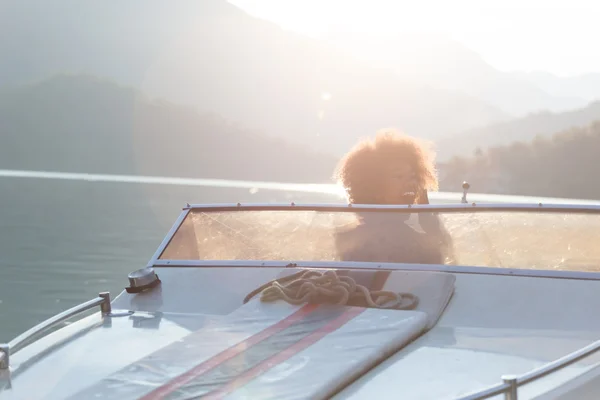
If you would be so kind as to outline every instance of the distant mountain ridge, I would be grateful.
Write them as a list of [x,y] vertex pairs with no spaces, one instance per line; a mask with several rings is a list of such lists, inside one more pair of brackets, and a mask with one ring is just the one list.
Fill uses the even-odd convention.
[[464,157],[457,157],[440,165],[441,173],[440,186],[441,190],[449,190],[461,181],[468,180],[473,190],[480,193],[589,199],[600,200],[600,186],[595,184],[598,170],[598,149],[600,149],[600,118],[584,126],[566,129],[553,135],[535,137],[531,140],[515,142],[508,145],[495,146],[484,149],[477,155]]
[[409,33],[388,37],[372,37],[362,33],[355,35],[347,34],[324,37],[328,42],[365,60],[370,59],[373,65],[394,70],[398,75],[417,83],[466,94],[496,107],[514,117],[520,117],[530,113],[546,110],[558,112],[583,107],[592,100],[600,98],[600,83],[587,91],[581,84],[577,87],[571,85],[573,90],[558,90],[555,83],[549,83],[525,74],[502,72],[493,67],[478,54],[458,42],[438,35]]
[[531,82],[551,94],[557,96],[566,96],[579,97],[589,101],[594,101],[600,99],[600,73],[590,73],[568,77],[560,77],[550,73],[541,71],[533,72],[513,72],[512,75],[522,80]]
[[[0,127],[7,153],[4,162],[14,165],[41,165],[52,157],[28,151],[45,147],[60,154],[69,147],[78,154],[50,161],[58,168],[69,168],[69,161],[91,172],[112,166],[90,153],[88,146],[115,152],[115,168],[127,165],[132,172],[142,164],[149,174],[182,173],[200,174],[217,171],[234,179],[254,173],[241,166],[236,177],[233,165],[255,165],[267,176],[285,180],[322,179],[322,171],[329,170],[335,159],[350,148],[359,137],[370,136],[383,127],[394,127],[409,134],[435,141],[442,162],[456,155],[472,155],[476,150],[554,133],[572,126],[583,126],[598,117],[599,103],[587,103],[600,93],[600,81],[597,75],[565,79],[537,73],[503,73],[490,66],[478,54],[455,42],[437,37],[393,37],[375,44],[364,38],[363,49],[387,48],[389,57],[373,65],[331,45],[282,29],[274,23],[253,17],[223,0],[178,0],[177,5],[159,0],[132,0],[118,4],[97,0],[82,2],[77,0],[8,0],[2,3],[0,20],[0,53],[11,55],[0,59]],[[146,163],[161,149],[178,154],[169,139],[173,126],[180,141],[198,141],[207,152],[193,163],[193,150],[186,148],[186,162],[175,156],[171,166],[165,162]],[[235,152],[227,154],[226,142],[207,143],[206,129],[233,136]],[[285,149],[280,155],[258,156],[262,149]],[[286,168],[270,171],[271,157]],[[317,161],[313,170],[302,161],[314,156]],[[143,163],[136,158],[138,153],[126,153],[127,148],[143,152]],[[89,76],[104,78],[128,87],[116,86]],[[77,119],[79,108],[90,123]],[[55,76],[64,73],[89,75],[85,76]],[[141,137],[141,125],[150,133]],[[33,83],[29,86],[12,88],[16,84]],[[18,159],[14,151],[22,151],[25,155]],[[417,65],[408,69],[406,59]],[[155,126],[143,125],[156,118]],[[29,106],[30,120],[24,118]],[[252,150],[246,153],[240,143]],[[149,98],[166,99],[162,103]]]
[[193,108],[151,99],[133,88],[118,85],[105,79],[81,75],[59,75],[34,84],[0,89],[0,169],[10,169],[109,174],[121,174],[202,178],[238,179],[308,183],[316,182],[329,183],[336,161],[335,157],[288,144],[283,141],[235,126],[216,115],[201,114]]
[[322,151],[342,154],[360,137],[384,127],[392,126],[411,134],[434,140],[471,128],[507,119],[509,115],[472,96],[405,80],[392,72],[370,67],[317,41],[282,29],[273,23],[253,17],[223,0],[179,0],[176,6],[161,0],[131,0],[124,3],[109,3],[99,0],[58,0],[51,3],[40,0],[8,0],[3,3],[0,24],[0,52],[12,56],[0,59],[0,85],[36,81],[61,72],[85,73],[109,78],[141,89],[149,95],[182,104],[189,104],[203,111],[216,113],[250,128]]
[[587,126],[594,121],[600,119],[600,101],[590,103],[587,107],[571,111],[557,113],[547,111],[536,113],[508,121],[466,131],[451,138],[443,139],[436,143],[439,159],[443,161],[455,156],[471,156],[478,148],[484,150],[490,147],[506,145],[516,142],[527,142],[533,140],[536,136],[547,137],[570,128]]

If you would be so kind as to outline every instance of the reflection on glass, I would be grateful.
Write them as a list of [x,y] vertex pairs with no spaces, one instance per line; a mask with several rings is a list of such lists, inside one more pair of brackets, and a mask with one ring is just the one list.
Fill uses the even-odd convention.
[[255,260],[294,261],[350,261],[461,265],[535,269],[600,271],[600,215],[532,212],[464,212],[440,213],[422,212],[409,214],[390,211],[380,212],[253,211],[202,212],[192,210],[163,253],[160,259],[199,260]]

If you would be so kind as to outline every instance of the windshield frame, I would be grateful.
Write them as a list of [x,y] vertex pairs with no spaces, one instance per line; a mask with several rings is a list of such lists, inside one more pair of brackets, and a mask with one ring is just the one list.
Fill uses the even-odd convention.
[[320,269],[403,270],[438,271],[456,273],[541,277],[571,279],[600,280],[600,272],[552,270],[459,265],[392,263],[345,261],[322,261],[228,260],[191,260],[159,259],[191,211],[200,212],[270,211],[308,211],[331,212],[376,212],[419,213],[430,212],[453,213],[502,212],[564,213],[577,214],[600,214],[600,203],[594,204],[493,203],[479,204],[475,203],[408,205],[349,204],[265,203],[221,203],[219,204],[186,204],[182,211],[148,263],[146,267],[159,268],[189,267],[196,268],[237,268],[241,267],[258,268],[295,268]]

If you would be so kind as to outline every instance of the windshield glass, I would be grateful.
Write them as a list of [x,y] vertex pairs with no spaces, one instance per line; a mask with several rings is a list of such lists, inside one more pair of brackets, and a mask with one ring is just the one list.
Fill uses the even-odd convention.
[[423,212],[407,214],[392,211],[376,212],[268,211],[245,211],[203,212],[192,210],[159,259],[201,260],[339,261],[393,262],[402,263],[441,264],[536,269],[600,271],[600,215],[532,212],[459,212],[439,213]]

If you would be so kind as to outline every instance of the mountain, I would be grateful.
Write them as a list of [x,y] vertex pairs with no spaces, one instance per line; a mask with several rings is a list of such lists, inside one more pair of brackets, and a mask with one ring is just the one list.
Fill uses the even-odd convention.
[[524,117],[471,130],[458,134],[451,138],[440,140],[436,145],[438,152],[438,158],[443,161],[453,156],[472,155],[476,150],[494,146],[505,145],[518,141],[532,141],[537,135],[546,137],[572,127],[585,126],[596,120],[600,119],[600,101],[590,103],[586,108],[566,112],[556,113],[547,111],[531,114]]
[[359,137],[372,134],[381,127],[395,127],[410,134],[436,140],[467,129],[507,119],[506,113],[472,96],[404,79],[391,71],[371,67],[316,40],[283,30],[273,23],[253,17],[223,0],[178,0],[176,4],[159,0],[135,0],[113,3],[97,0],[82,1],[74,0],[5,0],[0,9],[0,53],[11,55],[0,59],[0,85],[35,81],[59,72],[79,72],[105,77],[140,88],[150,96],[190,105],[207,112],[213,112],[240,124],[316,150],[340,154],[348,149]]
[[588,101],[595,101],[600,99],[600,73],[591,73],[566,77],[560,77],[548,72],[540,71],[535,71],[531,72],[513,72],[512,75],[522,80],[530,82],[547,92],[555,96],[577,97],[582,98]]
[[598,153],[600,146],[600,118],[583,127],[569,129],[550,136],[538,137],[530,141],[515,142],[509,145],[488,148],[476,156],[466,157],[457,157],[440,166],[440,190],[446,190],[456,187],[457,182],[468,180],[474,192],[482,193],[590,199],[600,199],[600,188],[596,183],[599,166]]
[[[440,35],[420,33],[409,33],[383,37],[377,36],[369,36],[361,32],[360,34],[337,34],[324,37],[331,45],[348,52],[364,60],[369,60],[376,67],[393,69],[398,75],[414,82],[465,94],[479,99],[500,109],[510,115],[517,117],[542,110],[563,111],[585,106],[591,99],[581,91],[553,91],[547,86],[521,75],[499,71],[488,63],[478,54],[456,41]],[[593,93],[593,98],[600,98],[600,86],[596,85],[589,94]]]
[[329,183],[336,161],[334,157],[287,144],[280,139],[271,138],[236,126],[215,115],[201,114],[192,108],[152,99],[130,87],[120,86],[107,80],[83,75],[59,75],[34,84],[5,88],[0,91],[0,169],[13,169],[110,174],[132,174],[197,178],[268,180],[283,182],[320,182]]

